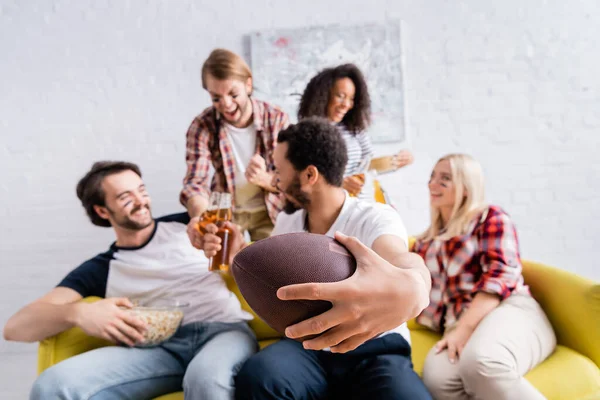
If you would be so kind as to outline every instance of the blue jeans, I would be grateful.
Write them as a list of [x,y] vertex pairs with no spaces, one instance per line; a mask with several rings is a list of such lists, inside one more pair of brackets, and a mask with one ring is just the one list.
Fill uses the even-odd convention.
[[182,326],[171,339],[156,347],[148,348],[133,348],[113,346],[93,350],[65,360],[44,371],[35,382],[29,399],[137,399],[150,399],[166,394],[183,390],[187,399],[233,399],[233,378],[245,360],[257,351],[257,343],[253,333],[245,322],[236,323],[198,322]]
[[394,333],[367,342],[353,351],[343,354],[320,351],[305,350],[299,342],[286,339],[271,345],[253,356],[246,362],[235,378],[236,385],[235,396],[238,400],[291,399],[315,400],[334,399],[429,400],[433,399],[412,367],[410,346],[402,336]]

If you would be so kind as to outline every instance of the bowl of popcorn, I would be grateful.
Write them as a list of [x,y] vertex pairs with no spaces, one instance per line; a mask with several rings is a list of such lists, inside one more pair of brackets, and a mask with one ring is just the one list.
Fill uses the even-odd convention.
[[144,334],[144,341],[136,344],[136,347],[150,347],[155,346],[167,340],[173,336],[181,324],[184,314],[184,308],[190,304],[176,300],[168,299],[161,299],[150,301],[133,301],[134,307],[126,310],[144,322],[147,328]]

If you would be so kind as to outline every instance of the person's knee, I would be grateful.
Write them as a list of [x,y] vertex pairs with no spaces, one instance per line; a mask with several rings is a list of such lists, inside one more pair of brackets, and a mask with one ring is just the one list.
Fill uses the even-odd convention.
[[265,386],[269,386],[273,384],[271,377],[274,376],[268,372],[268,367],[261,357],[254,356],[248,359],[243,365],[239,371],[235,376],[235,382],[236,392],[238,391],[250,393],[254,393],[258,390]]
[[498,385],[518,379],[519,377],[516,367],[510,360],[510,355],[503,356],[503,352],[507,350],[494,345],[492,348],[472,348],[466,347],[460,356],[458,364],[459,374],[466,387],[474,391],[485,390],[494,390]]
[[244,364],[239,372],[235,377],[235,387],[236,399],[282,399],[291,397],[283,394],[287,392],[294,392],[293,387],[289,386],[289,380],[277,372],[267,357],[253,356]]
[[[229,398],[233,397],[234,384],[234,377],[248,358],[256,351],[256,342],[254,338],[243,332],[234,331],[224,333],[218,336],[212,344],[223,347],[221,356],[217,360],[213,357],[203,356],[202,350],[198,355],[190,364],[184,376],[183,382],[184,392],[189,393],[191,398],[203,398],[207,397],[216,398]],[[226,343],[232,343],[228,347]],[[196,396],[191,396],[192,392]]]
[[47,370],[38,377],[33,384],[30,394],[30,400],[35,400],[42,399],[53,398],[57,397],[55,391],[59,387],[59,385],[52,376],[47,374],[49,371]]
[[422,377],[423,382],[427,388],[435,398],[443,398],[449,387],[451,387],[454,382],[458,380],[458,373],[455,366],[451,365],[447,360],[443,358],[448,356],[445,354],[429,354],[425,360]]
[[447,383],[447,380],[445,376],[437,374],[433,370],[429,369],[424,369],[422,379],[424,384],[431,394],[436,398],[440,398],[440,395],[444,393],[444,389]]
[[[196,360],[193,364],[193,368],[188,368],[184,376],[183,383],[184,393],[189,394],[191,398],[203,398],[207,396],[214,398],[231,398],[233,393],[234,377],[235,373],[240,369],[244,361],[239,361],[237,365],[232,365],[229,363],[219,363],[214,360],[205,359],[207,360]],[[196,397],[191,395],[196,393]]]
[[220,398],[219,393],[223,395],[222,398],[231,398],[233,391],[233,379],[232,372],[210,370],[210,368],[195,368],[193,371],[189,371],[184,375],[183,384],[184,393],[191,398],[197,398],[193,396],[196,395],[199,397],[212,396],[212,398]]
[[64,388],[69,388],[70,391],[77,391],[77,387],[68,382],[69,377],[62,373],[60,366],[55,366],[46,370],[35,380],[30,393],[30,400],[58,398],[64,398],[65,393],[63,391]]

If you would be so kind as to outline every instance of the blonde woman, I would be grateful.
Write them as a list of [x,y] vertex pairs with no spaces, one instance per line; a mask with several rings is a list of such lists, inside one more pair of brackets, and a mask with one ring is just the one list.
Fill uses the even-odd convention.
[[419,323],[437,332],[443,332],[444,336],[429,353],[425,361],[423,377],[425,383],[435,399],[515,399],[524,400],[545,398],[522,376],[550,355],[556,344],[554,332],[542,309],[531,296],[523,280],[516,229],[509,216],[500,207],[484,204],[484,180],[480,164],[468,155],[452,154],[440,159],[434,167],[429,183],[431,211],[431,225],[416,241],[414,251],[423,257],[432,275],[432,287],[429,306],[416,318]]
[[[208,206],[210,191],[229,192],[233,195],[234,222],[249,232],[251,240],[259,240],[269,236],[278,213],[282,206],[282,200],[272,185],[273,152],[278,133],[289,125],[288,115],[277,107],[251,97],[253,89],[252,73],[246,62],[238,55],[226,49],[214,49],[203,65],[201,75],[203,88],[211,95],[212,104],[193,120],[187,132],[186,154],[187,170],[179,200],[186,207],[191,218],[187,231],[193,245],[201,248],[201,237],[197,228],[200,216]],[[215,171],[211,175],[211,165]]]

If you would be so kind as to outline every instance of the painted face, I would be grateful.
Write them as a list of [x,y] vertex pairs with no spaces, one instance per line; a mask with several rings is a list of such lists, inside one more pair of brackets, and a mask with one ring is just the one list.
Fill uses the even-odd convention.
[[128,170],[119,173],[110,175],[104,178],[102,183],[102,187],[105,194],[105,207],[109,214],[108,218],[112,225],[132,230],[140,230],[145,228],[152,224],[151,205],[151,201],[144,184],[141,178],[132,171]]
[[214,107],[223,117],[227,122],[236,127],[241,128],[248,126],[252,119],[252,102],[249,96],[252,89],[252,81],[249,77],[246,83],[236,79],[217,80],[209,74],[206,77],[206,88],[210,95]]
[[288,147],[288,143],[279,143],[275,148],[273,156],[275,168],[273,180],[272,184],[285,196],[285,202],[283,210],[286,214],[291,214],[300,209],[305,208],[310,202],[309,194],[302,190],[299,172],[295,170],[291,162],[286,158]]
[[453,181],[451,166],[449,160],[442,160],[437,163],[433,170],[428,184],[430,193],[430,200],[431,206],[439,208],[452,208],[455,203],[456,187]]
[[353,82],[350,78],[344,77],[335,81],[330,93],[327,109],[327,116],[330,121],[337,123],[341,122],[345,116],[353,107],[356,88]]

